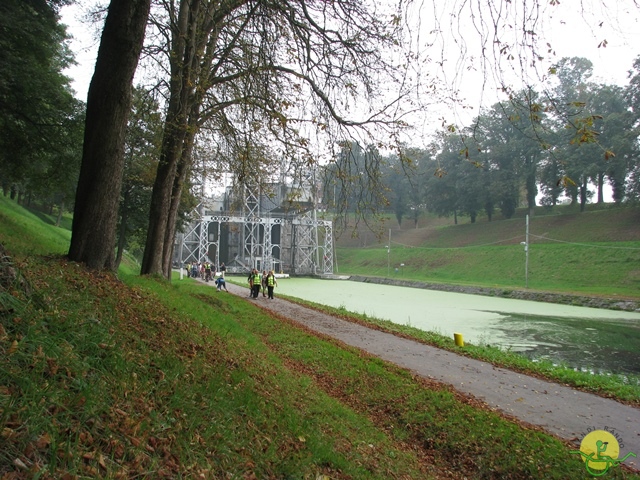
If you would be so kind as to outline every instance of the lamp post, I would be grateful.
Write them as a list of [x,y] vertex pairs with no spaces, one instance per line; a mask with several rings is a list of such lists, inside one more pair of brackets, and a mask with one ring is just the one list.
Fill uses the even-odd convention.
[[524,246],[525,254],[525,288],[528,288],[528,274],[529,252],[529,215],[526,215],[526,230],[525,241],[520,244]]
[[387,277],[391,276],[390,275],[390,247],[391,246],[387,245],[384,247],[387,248]]
[[391,276],[390,275],[390,258],[391,238],[391,229],[389,229],[389,241],[387,247],[386,245],[387,251],[387,277]]

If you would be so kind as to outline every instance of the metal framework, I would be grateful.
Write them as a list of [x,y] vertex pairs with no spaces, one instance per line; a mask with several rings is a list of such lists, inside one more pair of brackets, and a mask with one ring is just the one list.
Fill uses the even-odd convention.
[[212,215],[205,215],[203,205],[199,205],[194,213],[194,220],[183,236],[180,246],[179,261],[183,264],[189,262],[211,262],[220,265],[222,237],[226,235],[227,252],[221,257],[230,257],[230,251],[237,252],[227,263],[227,271],[232,272],[245,272],[254,268],[298,275],[321,275],[332,274],[334,259],[332,222],[328,220],[318,220],[315,207],[301,214],[262,212],[259,189],[252,189],[245,186],[243,190],[243,211],[240,216],[228,212]]

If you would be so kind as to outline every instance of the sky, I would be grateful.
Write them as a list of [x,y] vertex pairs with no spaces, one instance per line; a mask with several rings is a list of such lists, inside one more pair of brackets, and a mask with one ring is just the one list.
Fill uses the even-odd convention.
[[[592,81],[627,85],[627,75],[635,58],[640,55],[640,6],[634,6],[634,0],[563,0],[538,0],[541,5],[539,26],[543,45],[548,42],[552,47],[539,66],[548,65],[564,57],[579,56],[588,58],[594,65]],[[428,35],[434,28],[434,18],[439,19],[440,25],[435,26],[444,34],[429,50],[416,44],[425,53],[448,66],[434,75],[445,76],[447,85],[457,90],[469,108],[454,108],[446,104],[431,104],[423,119],[418,121],[417,135],[412,136],[416,146],[427,147],[435,130],[444,123],[462,126],[469,125],[482,106],[489,107],[503,98],[490,77],[496,73],[484,74],[478,66],[480,47],[477,38],[473,36],[473,25],[452,21],[450,12],[462,9],[473,9],[473,5],[495,3],[499,6],[507,4],[498,0],[427,0],[416,4],[420,9],[413,17],[421,22],[423,32],[413,36],[417,43],[433,42],[435,37]],[[74,38],[70,44],[78,64],[66,72],[72,79],[72,85],[78,98],[85,100],[95,61],[99,40],[97,27],[82,21],[82,15],[86,8],[99,2],[105,4],[108,0],[77,0],[76,4],[61,9],[63,21]],[[535,3],[530,0],[513,0],[509,5],[514,11],[532,8]],[[460,52],[464,49],[466,54],[465,62],[475,61],[475,69],[467,68],[467,62],[460,69]],[[461,30],[459,38],[450,38],[451,25]],[[511,73],[515,89],[523,79]],[[476,21],[485,12],[475,11]],[[527,82],[536,81],[534,74]],[[542,73],[546,72],[546,68],[539,68]],[[601,46],[606,39],[606,47]]]

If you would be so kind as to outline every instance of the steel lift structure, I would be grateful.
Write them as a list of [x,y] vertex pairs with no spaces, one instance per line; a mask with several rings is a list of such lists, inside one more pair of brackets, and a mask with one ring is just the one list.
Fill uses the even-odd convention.
[[259,187],[252,188],[242,185],[240,207],[232,211],[228,206],[233,203],[226,197],[219,211],[208,209],[203,203],[194,210],[194,219],[176,245],[178,253],[178,261],[182,264],[193,262],[210,262],[217,266],[224,262],[229,273],[247,272],[253,268],[295,275],[333,275],[334,254],[332,221],[318,218],[316,201],[298,203],[296,209],[283,209],[283,196],[262,194]]

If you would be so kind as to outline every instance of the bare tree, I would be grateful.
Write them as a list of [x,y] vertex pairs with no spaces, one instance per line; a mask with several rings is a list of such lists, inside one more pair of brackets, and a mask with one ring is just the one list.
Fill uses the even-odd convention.
[[[255,146],[279,145],[280,154],[288,158],[288,165],[299,163],[311,164],[318,161],[311,148],[311,136],[335,138],[340,130],[354,128],[362,130],[402,128],[397,109],[391,110],[402,90],[401,71],[383,56],[400,43],[400,29],[394,11],[384,15],[359,0],[343,0],[335,2],[278,1],[235,1],[219,3],[206,0],[182,0],[177,8],[175,2],[165,2],[164,7],[170,28],[166,29],[164,19],[155,25],[164,38],[171,76],[164,142],[150,211],[150,225],[141,273],[170,275],[170,265],[177,208],[184,180],[191,167],[191,154],[197,133],[202,129],[223,138],[227,150],[219,156],[228,162],[227,168],[247,180],[259,182],[264,171],[252,168],[256,161],[272,169],[280,166],[261,161],[270,157],[267,152],[249,157],[245,153],[258,151]],[[388,87],[394,83],[400,86],[395,91]]]

